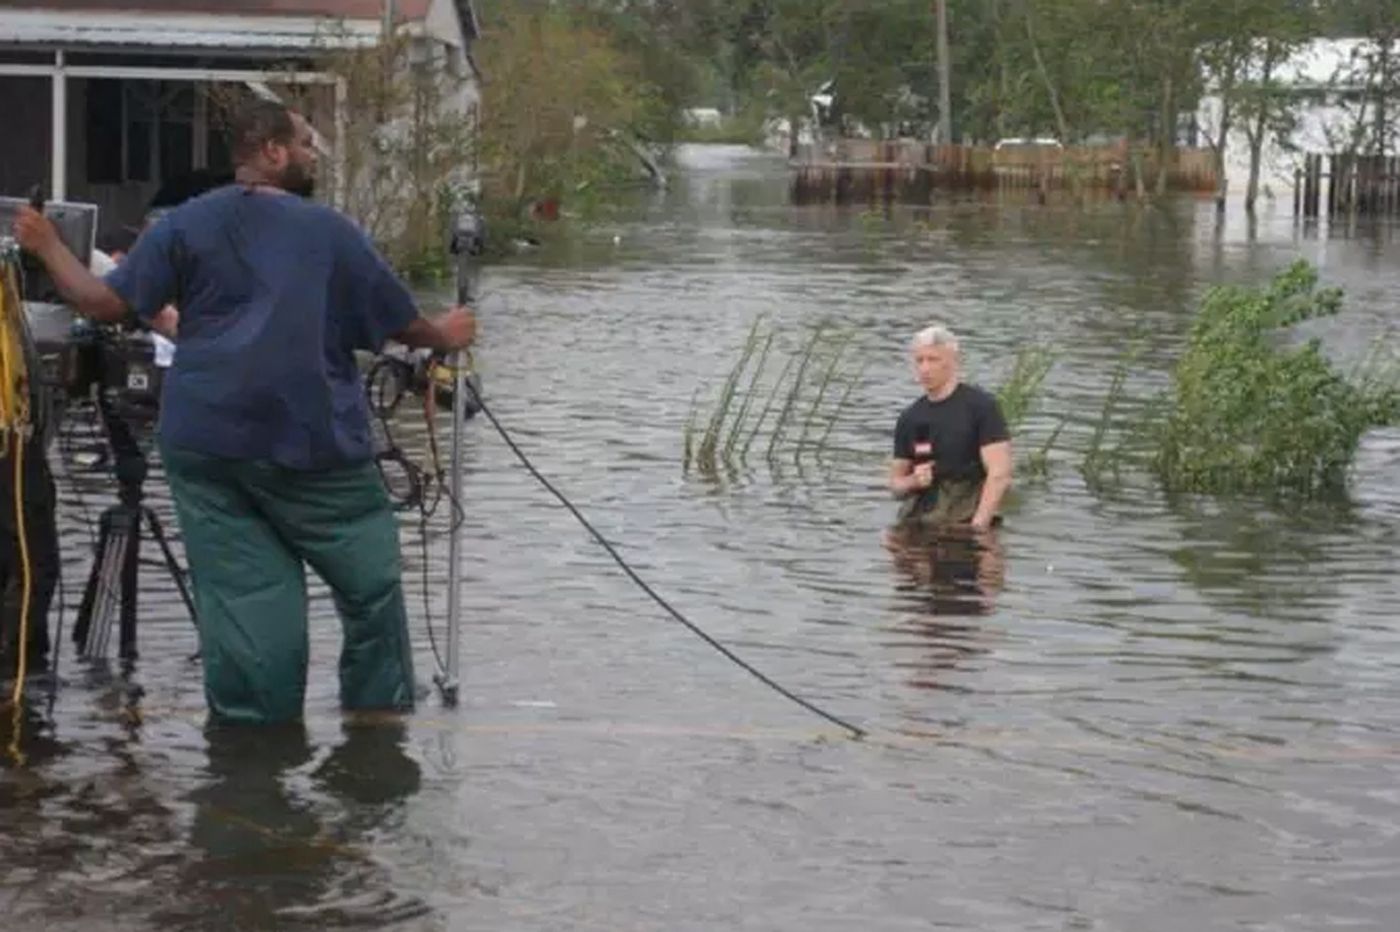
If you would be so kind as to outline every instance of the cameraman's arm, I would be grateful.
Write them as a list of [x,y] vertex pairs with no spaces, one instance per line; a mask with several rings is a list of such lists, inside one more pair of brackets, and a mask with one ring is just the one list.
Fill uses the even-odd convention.
[[345,263],[360,278],[353,291],[363,298],[355,316],[358,348],[378,353],[388,338],[412,348],[425,348],[443,354],[471,345],[476,335],[476,322],[472,311],[460,305],[433,317],[421,316],[409,291],[363,233],[347,225],[341,245],[347,252]]
[[471,311],[459,305],[434,318],[417,317],[405,329],[394,335],[394,339],[412,348],[425,348],[444,353],[468,346],[474,341],[476,329],[475,318]]
[[35,254],[45,265],[54,284],[62,297],[80,314],[104,322],[119,321],[129,313],[126,304],[116,292],[89,271],[66,247],[52,223],[31,208],[25,206],[20,211],[15,223],[16,238],[24,248]]

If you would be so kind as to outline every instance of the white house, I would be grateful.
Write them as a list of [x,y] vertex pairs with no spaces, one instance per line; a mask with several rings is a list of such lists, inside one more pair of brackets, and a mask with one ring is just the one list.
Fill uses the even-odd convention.
[[[327,56],[339,50],[374,47],[390,32],[409,41],[415,55],[438,61],[461,77],[459,93],[451,105],[469,113],[477,104],[478,78],[470,48],[479,31],[471,0],[0,0],[0,112],[6,137],[0,149],[0,195],[22,195],[42,181],[51,199],[98,203],[104,231],[138,223],[147,201],[163,182],[195,169],[223,170],[229,167],[228,144],[210,117],[213,88],[233,86],[263,96],[282,96],[292,84],[315,101],[312,119],[329,165],[339,165],[337,145],[346,121],[346,80],[323,67]],[[333,171],[333,194],[343,199],[344,171]]]
[[[1361,111],[1361,101],[1367,89],[1356,81],[1369,43],[1361,39],[1332,39],[1309,42],[1282,66],[1275,78],[1290,89],[1295,97],[1297,122],[1293,132],[1285,140],[1269,139],[1263,150],[1261,166],[1261,188],[1267,193],[1292,192],[1295,171],[1305,154],[1338,152],[1348,148]],[[1226,170],[1232,196],[1244,194],[1249,168],[1249,142],[1237,114],[1227,143]],[[1222,100],[1208,92],[1202,99],[1195,118],[1202,131],[1212,138],[1219,124]],[[1391,105],[1398,111],[1391,123],[1387,151],[1393,153],[1400,149],[1400,104]],[[1249,74],[1248,80],[1260,80],[1260,74]],[[1400,45],[1395,54],[1400,61]]]

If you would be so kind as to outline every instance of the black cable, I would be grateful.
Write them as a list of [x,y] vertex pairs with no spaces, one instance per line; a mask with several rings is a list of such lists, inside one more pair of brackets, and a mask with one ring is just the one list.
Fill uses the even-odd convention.
[[429,515],[425,512],[420,512],[420,525],[422,568],[421,576],[424,614],[426,627],[430,645],[440,675],[446,676],[446,665],[439,650],[432,618],[430,594],[429,562],[429,549],[427,531]]
[[88,534],[91,546],[95,552],[97,545],[96,526],[81,487],[80,481],[73,473],[74,454],[71,435],[72,431],[65,409],[64,415],[57,430],[57,436],[60,458],[64,467],[64,476],[68,481],[79,509],[82,515],[82,522]]
[[[422,556],[420,580],[423,612],[430,648],[440,676],[446,676],[446,665],[438,644],[431,606],[430,560],[428,523],[446,493],[443,468],[437,458],[435,441],[433,470],[429,471],[410,459],[395,438],[392,423],[400,404],[409,393],[414,374],[412,365],[404,361],[381,356],[370,367],[363,381],[371,413],[379,426],[380,441],[374,462],[396,511],[417,510]],[[388,470],[391,465],[402,472],[407,488],[398,489]],[[432,441],[434,425],[429,423],[427,428]]]
[[867,732],[791,692],[741,658],[678,611],[641,578],[570,500],[564,495],[537,469],[486,405],[470,381],[463,379],[461,383],[468,386],[481,412],[485,414],[510,449],[536,480],[568,509],[579,522],[607,552],[630,579],[671,616],[712,647],[767,686],[793,702],[848,731],[856,738],[864,738]]

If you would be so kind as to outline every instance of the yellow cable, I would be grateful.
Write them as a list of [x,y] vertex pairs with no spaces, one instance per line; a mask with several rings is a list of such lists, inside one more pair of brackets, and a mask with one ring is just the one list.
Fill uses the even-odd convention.
[[14,486],[16,525],[22,568],[22,597],[20,607],[15,686],[12,698],[14,719],[9,750],[12,757],[22,765],[25,758],[20,747],[23,691],[27,673],[28,618],[31,606],[32,590],[32,571],[28,549],[23,502],[23,463],[24,443],[20,442],[15,444],[15,463]]
[[23,486],[23,454],[30,418],[27,393],[27,373],[24,368],[23,349],[20,335],[22,326],[18,316],[23,313],[15,283],[13,268],[8,268],[0,285],[0,376],[0,436],[6,449],[13,442],[14,470],[14,504],[17,536],[22,568],[22,594],[18,622],[16,673],[12,698],[14,718],[9,753],[16,762],[23,764],[24,756],[20,747],[24,687],[27,676],[28,625],[32,596],[32,573],[25,522]]

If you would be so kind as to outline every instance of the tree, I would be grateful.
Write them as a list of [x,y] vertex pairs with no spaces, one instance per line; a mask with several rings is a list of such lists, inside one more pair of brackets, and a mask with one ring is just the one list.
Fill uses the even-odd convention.
[[[1262,89],[1259,82],[1267,70],[1271,82],[1280,63],[1267,60],[1283,52],[1292,53],[1307,34],[1306,4],[1264,0],[1209,0],[1198,10],[1202,19],[1201,68],[1212,102],[1205,129],[1207,143],[1213,151],[1217,177],[1216,210],[1224,211],[1228,186],[1226,159],[1230,135],[1247,108],[1252,116],[1254,135],[1263,139],[1259,128],[1260,106],[1273,92],[1283,96],[1283,88]],[[1280,95],[1275,108],[1287,108],[1290,99]],[[1288,126],[1275,120],[1277,130]],[[1257,186],[1258,167],[1254,171]]]
[[655,105],[657,90],[642,79],[640,67],[620,51],[606,32],[579,22],[572,14],[542,5],[500,11],[480,49],[482,71],[488,76],[480,130],[479,153],[484,196],[503,215],[518,218],[530,201],[584,194],[599,184],[635,173],[635,156],[619,139],[628,139]]
[[752,15],[746,21],[753,46],[762,56],[754,70],[753,84],[763,97],[765,113],[786,120],[789,130],[789,156],[796,156],[801,127],[808,122],[812,98],[831,77],[832,62],[830,25],[837,11],[835,0],[758,0],[751,9]]
[[1391,108],[1392,102],[1400,97],[1400,0],[1351,0],[1345,4],[1350,10],[1363,41],[1349,70],[1349,83],[1362,89],[1363,109],[1369,104],[1371,119],[1368,153],[1383,156],[1394,150],[1396,132]]

